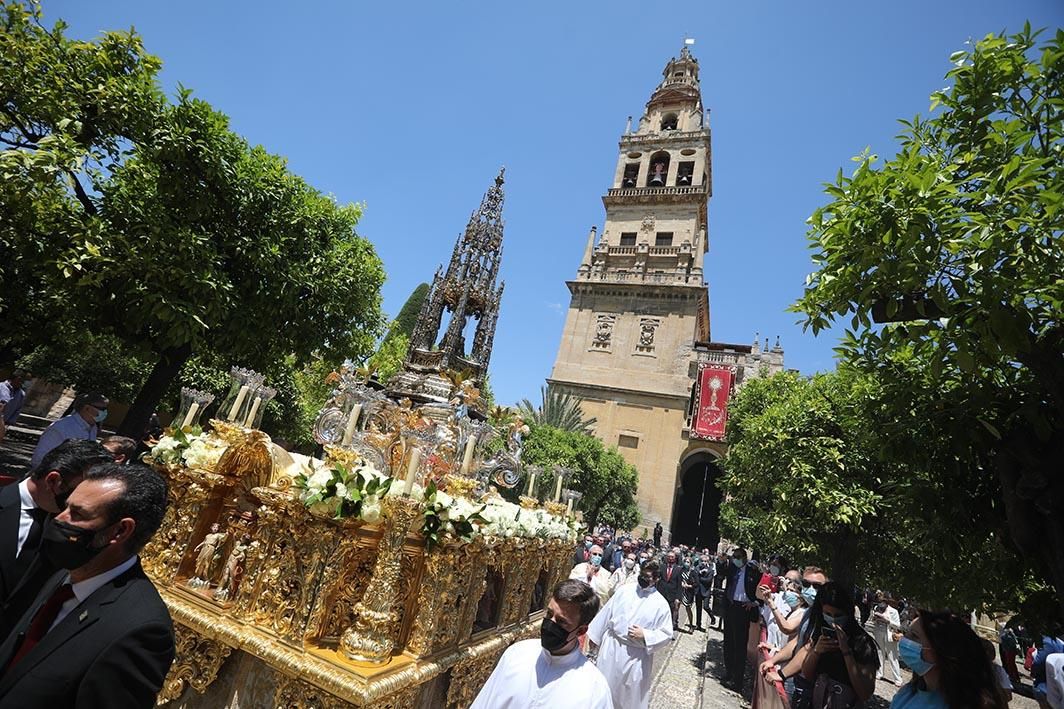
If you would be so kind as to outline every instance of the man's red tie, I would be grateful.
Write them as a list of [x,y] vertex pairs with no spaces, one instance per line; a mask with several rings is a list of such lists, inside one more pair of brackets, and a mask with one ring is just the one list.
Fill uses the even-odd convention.
[[75,596],[71,584],[67,583],[58,587],[39,609],[34,616],[21,644],[17,650],[8,666],[8,671],[18,663],[46,634],[54,622],[63,604]]
[[673,569],[671,565],[667,568],[666,581],[671,581],[671,576]]

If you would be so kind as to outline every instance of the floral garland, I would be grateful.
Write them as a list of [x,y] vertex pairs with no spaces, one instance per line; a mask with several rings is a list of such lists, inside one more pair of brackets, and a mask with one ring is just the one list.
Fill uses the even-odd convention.
[[151,450],[149,455],[155,462],[163,464],[182,464],[190,468],[205,470],[213,470],[228,445],[225,441],[209,433],[204,433],[200,427],[194,426],[186,431],[175,427],[170,434],[162,437]]
[[441,537],[457,539],[468,543],[472,540],[478,527],[488,522],[481,514],[487,505],[477,505],[466,499],[453,497],[437,488],[434,482],[430,482],[424,493],[424,506],[422,533],[426,540],[426,546],[430,550],[440,543]]
[[313,469],[308,465],[305,472],[296,476],[293,482],[300,491],[300,499],[312,513],[335,518],[356,517],[369,524],[375,524],[381,520],[381,498],[389,494],[394,479],[383,474],[367,462],[361,461],[349,469],[341,465],[321,466]]

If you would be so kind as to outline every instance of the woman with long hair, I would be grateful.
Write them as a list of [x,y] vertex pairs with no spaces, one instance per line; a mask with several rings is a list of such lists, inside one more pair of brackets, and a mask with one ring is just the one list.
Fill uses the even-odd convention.
[[930,708],[953,709],[1006,709],[1007,706],[980,640],[965,620],[949,612],[920,611],[899,644],[900,659],[913,671],[913,679],[897,693],[891,705],[892,709],[917,709]]
[[807,616],[810,622],[809,649],[802,664],[802,673],[806,680],[813,683],[812,709],[847,709],[869,699],[875,691],[875,677],[878,666],[878,652],[874,641],[854,617],[855,603],[852,594],[845,588],[835,582],[827,582],[821,587]]

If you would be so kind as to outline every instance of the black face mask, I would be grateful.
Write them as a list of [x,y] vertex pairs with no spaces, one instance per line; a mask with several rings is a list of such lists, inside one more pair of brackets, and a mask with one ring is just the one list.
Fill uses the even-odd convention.
[[100,530],[85,529],[51,518],[42,532],[41,551],[49,561],[60,568],[70,570],[79,568],[89,562],[105,548],[93,546],[94,540]]
[[554,620],[550,618],[544,618],[541,627],[541,643],[544,649],[552,653],[562,648],[569,640],[569,632]]

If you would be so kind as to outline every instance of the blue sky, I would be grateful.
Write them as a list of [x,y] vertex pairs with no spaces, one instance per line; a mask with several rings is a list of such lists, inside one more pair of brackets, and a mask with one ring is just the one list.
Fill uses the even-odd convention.
[[506,235],[502,274],[507,284],[490,373],[500,403],[534,398],[553,364],[569,297],[564,281],[574,277],[590,225],[603,224],[602,195],[613,177],[619,137],[629,114],[638,118],[669,57],[678,53],[685,33],[697,39],[693,51],[700,62],[704,105],[712,111],[714,195],[709,204],[710,251],[706,263],[713,340],[749,344],[755,331],[783,339],[787,365],[807,373],[833,368],[834,336],[805,334],[786,307],[798,297],[811,266],[803,222],[824,199],[821,185],[867,146],[881,155],[892,152],[899,119],[927,113],[929,93],[944,86],[949,54],[967,41],[1002,29],[1064,26],[1062,0],[708,3],[604,2],[365,3],[343,2],[174,2],[45,0],[46,21],[64,18],[74,36],[90,38],[107,29],[137,28],[149,51],[164,59],[163,84],[170,93],[181,83],[231,117],[234,130],[289,160],[291,169],[342,202],[363,202],[367,210],[358,230],[374,243],[389,275],[383,292],[385,310],[394,317],[411,290],[443,262],[501,164],[507,167]]

